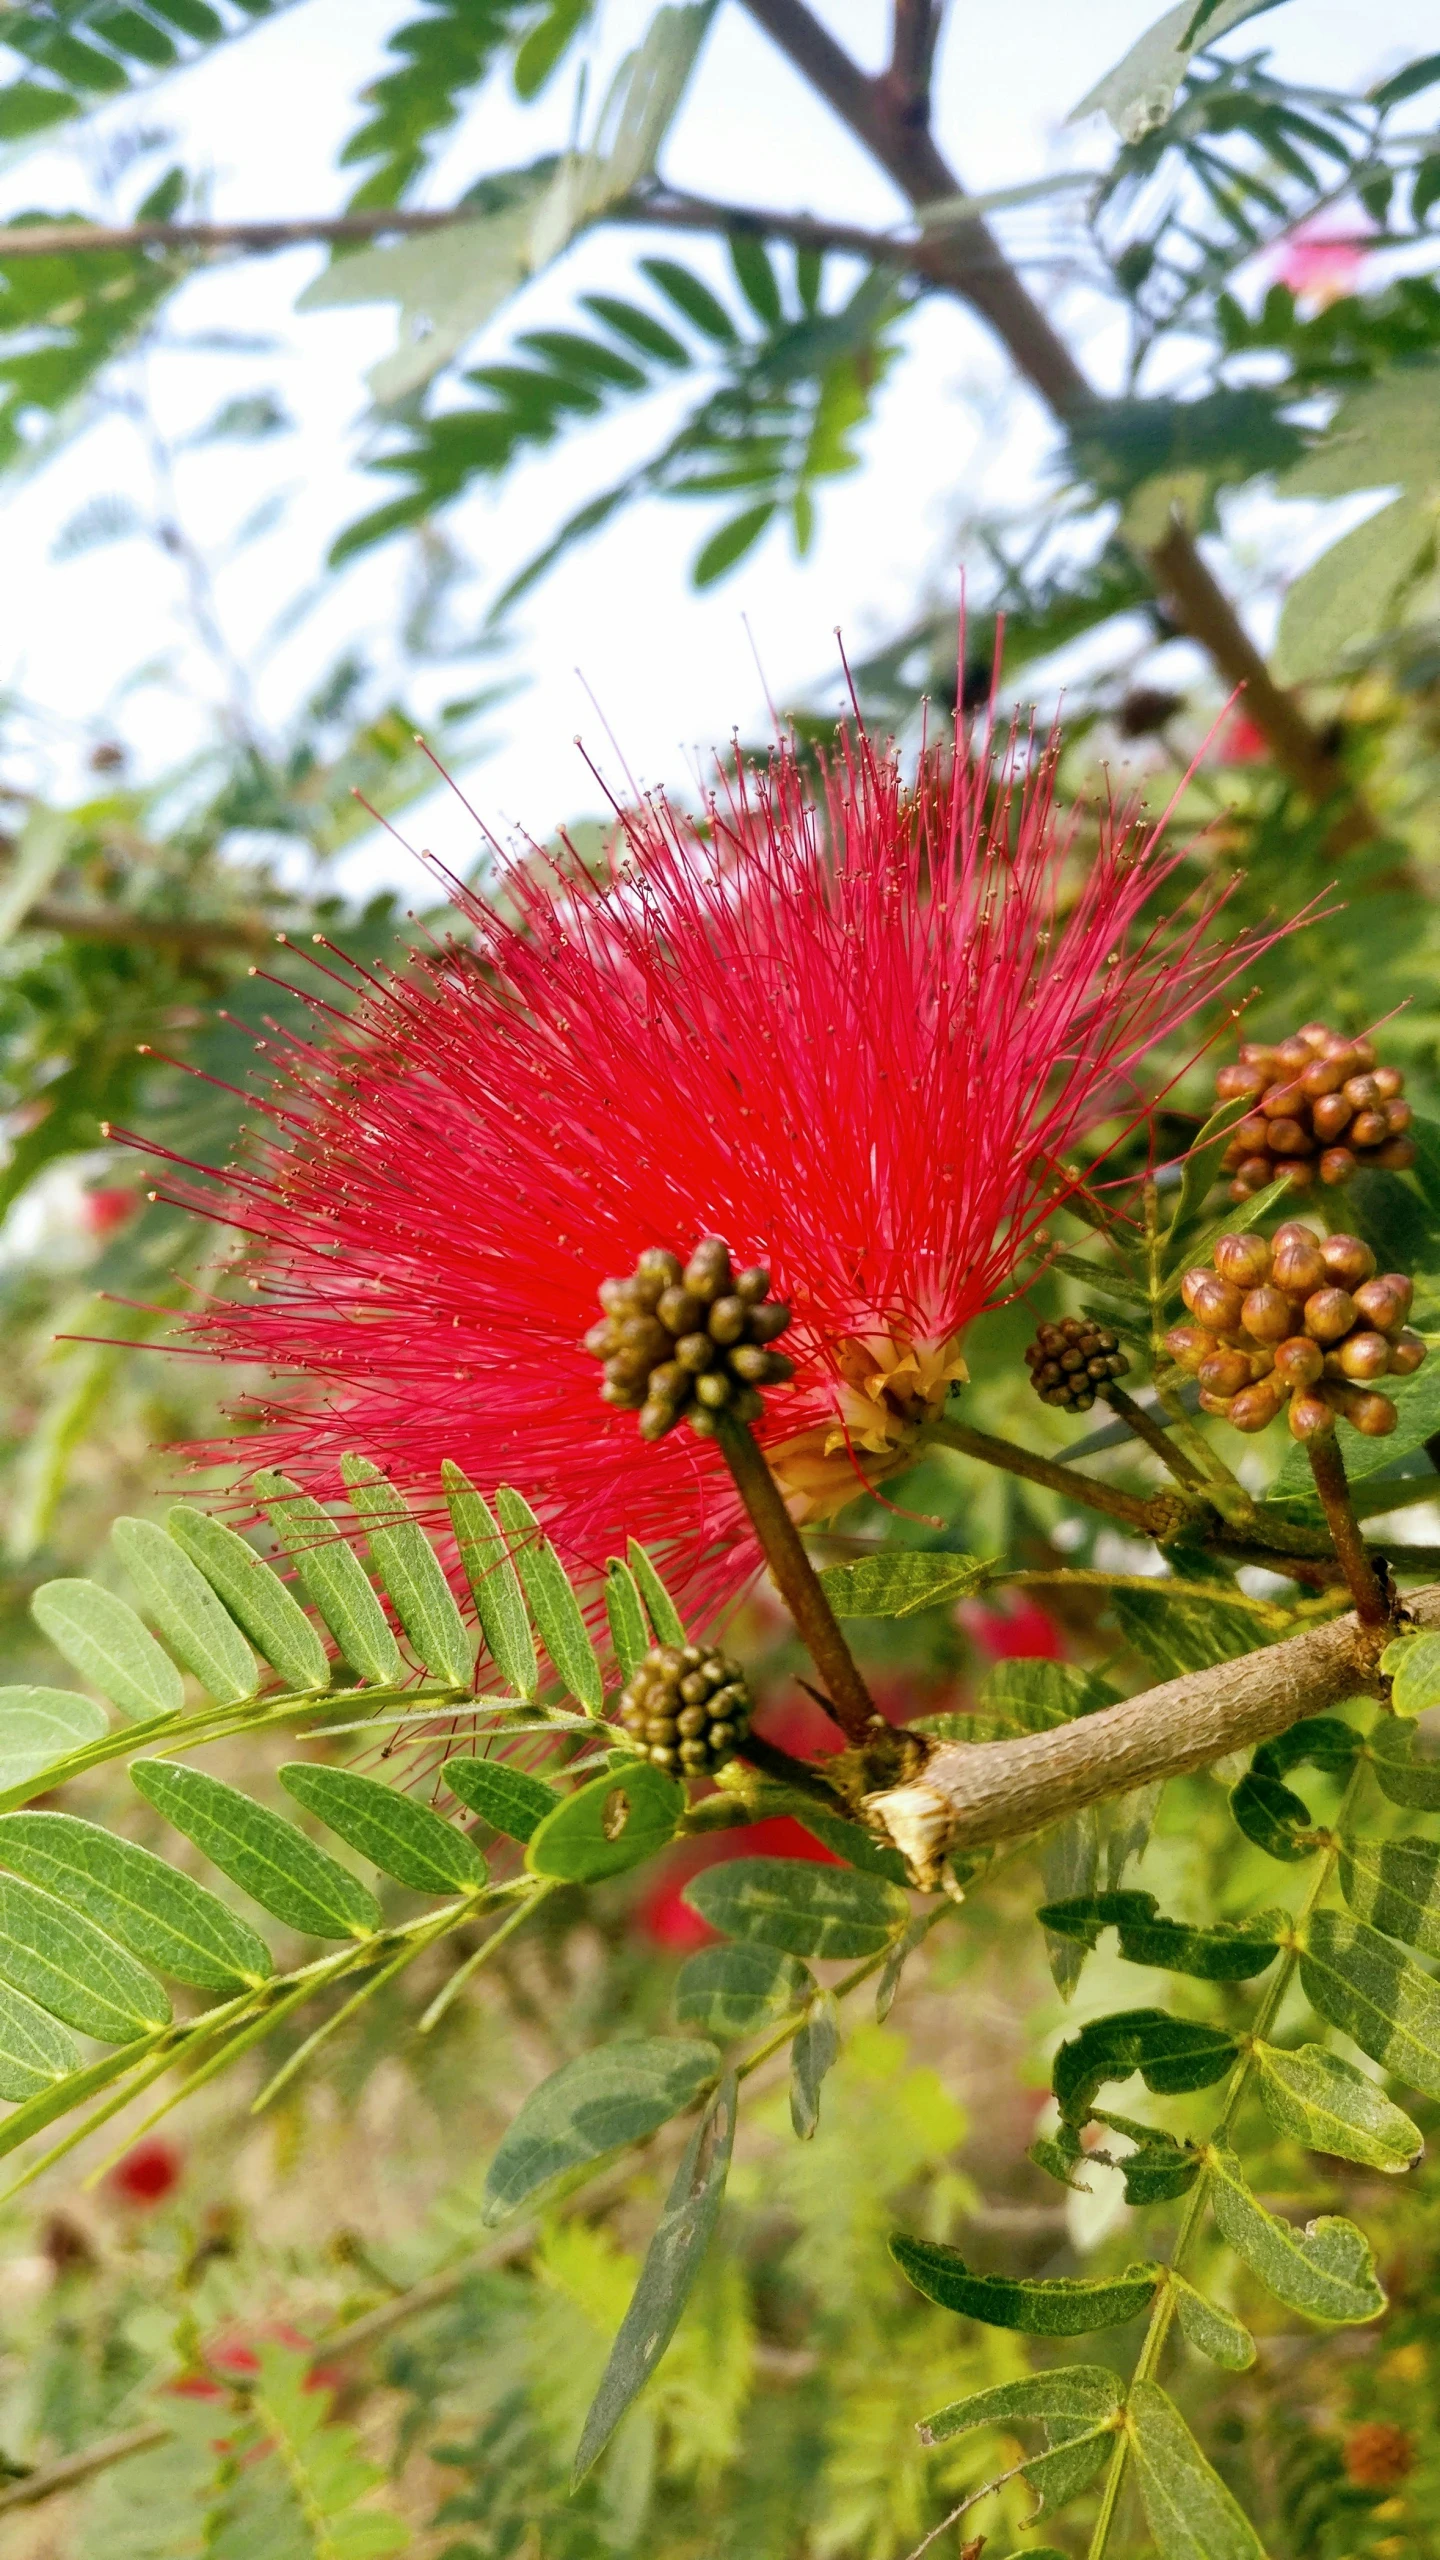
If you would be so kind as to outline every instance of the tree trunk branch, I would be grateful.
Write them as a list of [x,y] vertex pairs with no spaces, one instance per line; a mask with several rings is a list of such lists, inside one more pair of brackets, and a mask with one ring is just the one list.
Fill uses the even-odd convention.
[[[1204,1767],[1234,1750],[1256,1744],[1353,1694],[1379,1694],[1377,1639],[1352,1614],[1269,1647],[1157,1686],[1112,1709],[1045,1732],[989,1744],[942,1743],[918,1778],[865,1799],[871,1822],[903,1853],[921,1884],[934,1886],[946,1855],[1032,1832],[1092,1802],[1167,1777]],[[1419,1628],[1440,1628],[1440,1585],[1433,1585],[1405,1598],[1406,1618]]]

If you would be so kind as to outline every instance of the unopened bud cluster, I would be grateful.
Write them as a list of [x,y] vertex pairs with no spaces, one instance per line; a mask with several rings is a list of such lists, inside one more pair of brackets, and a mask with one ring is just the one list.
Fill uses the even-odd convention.
[[1041,1325],[1034,1341],[1023,1354],[1031,1373],[1031,1383],[1042,1402],[1052,1406],[1079,1412],[1088,1410],[1109,1382],[1127,1373],[1130,1365],[1114,1333],[1088,1319],[1071,1317]]
[[1230,1197],[1241,1202],[1286,1173],[1294,1190],[1345,1183],[1362,1165],[1403,1171],[1415,1161],[1411,1105],[1403,1099],[1404,1076],[1398,1068],[1378,1065],[1374,1043],[1365,1037],[1350,1039],[1314,1021],[1280,1044],[1244,1044],[1237,1063],[1221,1068],[1215,1083],[1218,1100],[1247,1099],[1252,1106],[1233,1132],[1221,1169],[1232,1176]]
[[603,1280],[598,1293],[605,1318],[585,1335],[586,1348],[604,1363],[603,1400],[639,1412],[642,1437],[661,1438],[684,1416],[700,1436],[711,1436],[722,1413],[747,1424],[758,1419],[763,1409],[759,1388],[791,1379],[794,1363],[769,1347],[790,1324],[790,1308],[769,1300],[769,1273],[761,1267],[735,1273],[724,1242],[712,1237],[700,1242],[687,1265],[668,1250],[643,1251],[631,1277]]
[[1279,1226],[1272,1241],[1254,1232],[1223,1236],[1215,1244],[1212,1265],[1187,1270],[1180,1291],[1195,1322],[1171,1329],[1165,1340],[1173,1360],[1199,1378],[1201,1407],[1248,1433],[1264,1429],[1288,1403],[1290,1430],[1302,1442],[1334,1430],[1337,1415],[1367,1436],[1385,1436],[1396,1426],[1397,1408],[1377,1387],[1381,1378],[1413,1374],[1427,1355],[1424,1340],[1404,1325],[1414,1292],[1403,1274],[1377,1275],[1374,1253],[1350,1234],[1319,1237],[1301,1222]]
[[741,1670],[722,1654],[693,1645],[653,1647],[633,1672],[621,1695],[620,1723],[652,1762],[668,1770],[693,1777],[707,1774],[725,1764],[748,1732],[752,1704]]

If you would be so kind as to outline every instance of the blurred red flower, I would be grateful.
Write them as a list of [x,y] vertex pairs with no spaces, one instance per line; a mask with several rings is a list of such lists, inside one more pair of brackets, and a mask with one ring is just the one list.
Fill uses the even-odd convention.
[[1258,725],[1241,710],[1235,709],[1225,722],[1218,736],[1215,752],[1217,761],[1227,766],[1268,760],[1272,752],[1268,739]]
[[83,1223],[89,1233],[99,1238],[109,1235],[132,1217],[140,1204],[139,1194],[132,1189],[106,1187],[92,1190],[84,1195],[82,1206]]
[[1299,299],[1304,298],[1321,308],[1356,291],[1366,260],[1366,250],[1351,237],[1330,234],[1302,227],[1282,243],[1272,266],[1272,275]]
[[1038,1603],[1023,1597],[1000,1609],[978,1602],[967,1605],[960,1614],[966,1631],[992,1660],[1017,1659],[1061,1659],[1064,1647],[1059,1629]]
[[110,2172],[106,2180],[107,2190],[120,2202],[130,2207],[147,2208],[157,2205],[174,2191],[184,2174],[184,2155],[177,2146],[159,2135],[140,2140]]

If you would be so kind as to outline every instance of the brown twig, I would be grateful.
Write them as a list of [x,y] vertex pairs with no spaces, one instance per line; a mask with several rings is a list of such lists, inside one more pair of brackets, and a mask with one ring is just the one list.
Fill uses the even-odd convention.
[[852,1744],[859,1748],[892,1729],[879,1716],[774,1477],[748,1426],[725,1414],[716,1415],[715,1439],[728,1465],[779,1590],[832,1701],[836,1720]]
[[1203,1492],[1205,1481],[1196,1465],[1169,1437],[1163,1428],[1133,1399],[1114,1382],[1101,1389],[1102,1398],[1125,1423],[1132,1434],[1150,1448],[1174,1477],[1187,1487]]
[[996,1436],[947,1420],[931,1427],[929,1440],[1036,1483],[1121,1522],[1140,1535],[1165,1538],[1175,1535],[1178,1497],[1167,1493],[1146,1498],[1103,1485],[1056,1461],[1048,1460]]
[[165,2422],[150,2422],[103,2439],[90,2446],[37,2469],[0,2489],[0,2514],[31,2506],[80,2485],[98,2473],[169,2440],[173,2430]]
[[1311,1439],[1306,1445],[1312,1473],[1335,1548],[1356,1605],[1356,1613],[1361,1625],[1375,1628],[1385,1625],[1391,1613],[1385,1590],[1368,1553],[1352,1507],[1343,1456],[1333,1432]]

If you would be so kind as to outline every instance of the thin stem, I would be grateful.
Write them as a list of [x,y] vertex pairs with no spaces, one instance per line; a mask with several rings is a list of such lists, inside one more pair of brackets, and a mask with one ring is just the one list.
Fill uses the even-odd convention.
[[1102,1398],[1126,1424],[1133,1435],[1147,1445],[1172,1475],[1188,1489],[1201,1489],[1205,1481],[1200,1469],[1189,1456],[1172,1441],[1166,1432],[1141,1406],[1115,1383],[1101,1389]]
[[557,1888],[556,1882],[538,1883],[488,1938],[457,1968],[420,2018],[416,2032],[427,2034],[434,2029],[460,1991],[476,1972],[514,1932],[539,1903]]
[[927,1439],[1034,1482],[1118,1520],[1144,1535],[1172,1534],[1175,1528],[1173,1496],[1145,1499],[1102,1484],[1057,1461],[1048,1460],[1007,1441],[960,1423],[945,1420],[930,1427]]
[[716,1416],[715,1439],[727,1463],[778,1588],[824,1684],[837,1721],[852,1744],[860,1748],[891,1731],[876,1708],[763,1453],[748,1426],[723,1413]]
[[1333,1431],[1306,1443],[1312,1473],[1337,1555],[1343,1567],[1362,1627],[1383,1628],[1391,1614],[1384,1588],[1367,1551],[1351,1504],[1344,1460]]
[[843,1815],[847,1811],[844,1802],[815,1768],[760,1736],[749,1734],[736,1747],[736,1756],[792,1791],[805,1795],[833,1812]]
[[1291,1604],[1254,1598],[1238,1589],[1168,1576],[1114,1574],[1090,1569],[1058,1567],[1008,1570],[994,1576],[992,1587],[1022,1588],[1039,1587],[1079,1588],[1141,1591],[1171,1599],[1192,1597],[1212,1603],[1221,1597],[1227,1607],[1251,1612],[1264,1624],[1288,1631],[1297,1619],[1307,1619],[1329,1605],[1326,1601],[1303,1601]]

